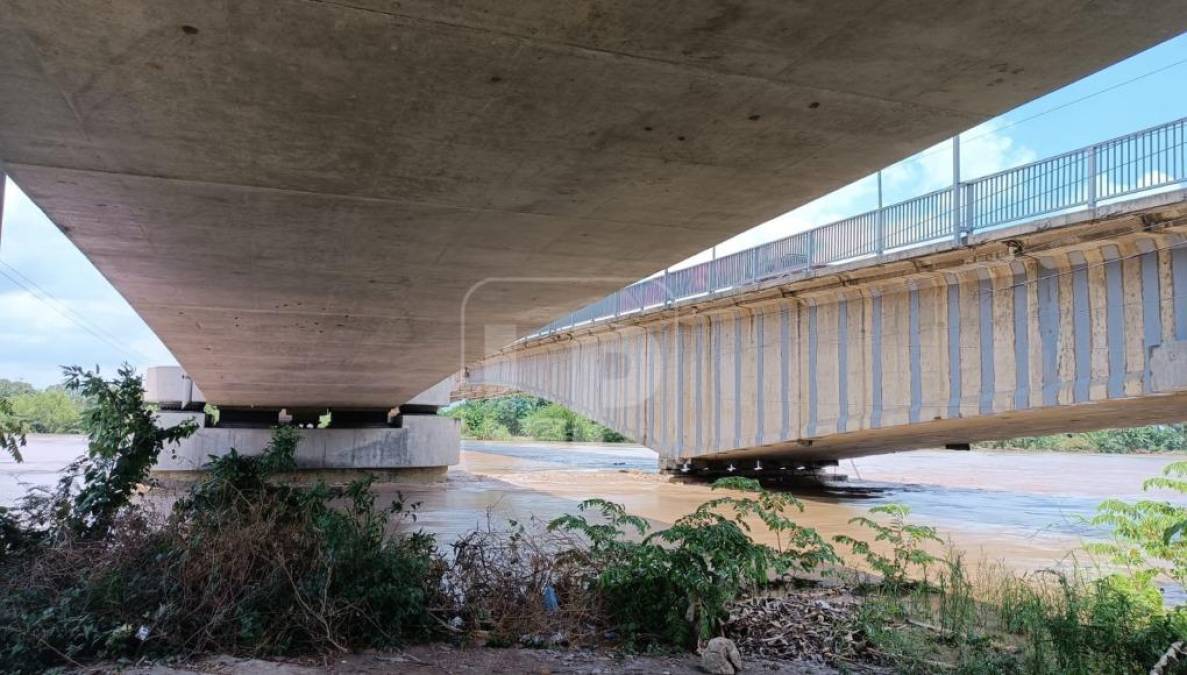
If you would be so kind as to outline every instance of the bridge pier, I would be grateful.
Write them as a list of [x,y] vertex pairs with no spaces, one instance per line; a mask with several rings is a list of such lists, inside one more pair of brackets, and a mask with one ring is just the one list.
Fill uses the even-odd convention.
[[[778,457],[748,457],[744,459],[675,459],[663,458],[659,460],[660,472],[684,480],[702,482],[711,482],[718,479],[736,476],[758,480],[765,485],[783,486],[821,483],[826,479],[825,470],[838,465],[837,460],[794,461]],[[827,481],[845,480],[847,476],[827,475]]]
[[232,408],[221,410],[217,424],[207,418],[201,394],[177,397],[169,387],[185,380],[180,367],[148,369],[146,401],[161,406],[157,422],[166,428],[192,420],[200,426],[196,433],[173,447],[165,449],[152,473],[166,479],[193,480],[200,476],[212,457],[226,455],[232,448],[244,455],[260,454],[269,442],[272,428],[284,422],[298,426],[300,438],[295,453],[297,469],[294,480],[326,479],[332,482],[345,482],[367,474],[384,481],[442,481],[449,465],[457,463],[460,449],[460,436],[456,420],[436,415],[438,400],[427,392],[391,416],[387,410],[331,410],[330,425],[322,429],[315,426],[323,412],[310,409],[285,413],[277,409]]

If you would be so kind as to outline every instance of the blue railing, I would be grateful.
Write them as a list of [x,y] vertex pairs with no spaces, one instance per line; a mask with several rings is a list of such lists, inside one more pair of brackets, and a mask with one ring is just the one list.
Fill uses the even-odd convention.
[[529,339],[755,283],[774,277],[864,258],[876,259],[885,253],[947,240],[959,243],[971,233],[1022,222],[1057,212],[1096,207],[1100,202],[1187,182],[1186,117],[1179,120],[969,181],[712,260],[637,282],[544,327],[523,339]]

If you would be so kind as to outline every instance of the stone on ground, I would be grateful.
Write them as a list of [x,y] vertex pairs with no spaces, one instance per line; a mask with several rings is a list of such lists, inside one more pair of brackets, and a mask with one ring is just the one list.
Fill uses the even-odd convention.
[[733,675],[742,670],[742,661],[740,653],[733,641],[723,637],[715,637],[709,641],[702,653],[702,667],[708,672],[714,675]]

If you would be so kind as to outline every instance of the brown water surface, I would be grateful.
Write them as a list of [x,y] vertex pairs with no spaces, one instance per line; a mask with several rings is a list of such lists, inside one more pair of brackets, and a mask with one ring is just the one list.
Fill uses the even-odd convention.
[[[850,478],[842,484],[864,488],[854,493],[802,493],[805,509],[797,520],[826,534],[862,534],[847,522],[874,505],[898,501],[911,507],[913,520],[933,526],[968,558],[998,561],[1021,571],[1057,565],[1086,541],[1106,537],[1108,533],[1085,524],[1102,498],[1140,498],[1142,480],[1156,474],[1176,457],[992,451],[926,450],[848,460],[834,471]],[[417,525],[438,534],[444,544],[465,531],[491,523],[500,528],[508,519],[544,521],[573,510],[582,499],[600,497],[625,504],[629,510],[663,525],[690,511],[713,494],[707,485],[675,483],[656,473],[655,452],[637,446],[508,442],[465,442],[460,465],[451,468],[444,483],[386,486],[380,489],[391,497],[399,489],[409,500],[421,502]],[[22,465],[0,457],[0,504],[13,503],[29,486],[53,484],[63,466],[85,449],[85,440],[75,436],[32,436]],[[1182,499],[1173,493],[1150,493],[1159,498]]]

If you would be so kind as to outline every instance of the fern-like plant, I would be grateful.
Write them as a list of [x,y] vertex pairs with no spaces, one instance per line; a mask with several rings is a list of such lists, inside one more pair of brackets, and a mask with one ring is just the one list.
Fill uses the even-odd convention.
[[869,529],[874,533],[874,541],[886,542],[891,550],[890,557],[875,551],[868,542],[845,535],[836,535],[833,540],[849,547],[854,554],[863,557],[869,565],[883,577],[883,583],[890,587],[900,587],[908,584],[911,573],[916,570],[925,578],[928,567],[937,562],[937,558],[923,548],[926,542],[943,543],[934,528],[907,522],[911,511],[905,504],[891,503],[869,509],[870,514],[882,514],[888,516],[887,522],[881,522],[870,517],[860,516],[850,519],[849,523]]
[[[1164,500],[1140,500],[1133,503],[1111,498],[1102,502],[1090,522],[1095,525],[1108,527],[1112,530],[1113,541],[1090,543],[1086,546],[1090,552],[1107,556],[1112,562],[1133,569],[1138,574],[1151,580],[1164,572],[1181,585],[1187,585],[1187,540],[1184,536],[1187,531],[1187,506]],[[1147,479],[1143,484],[1143,490],[1166,489],[1187,495],[1187,461],[1169,463],[1163,470],[1163,475]]]

